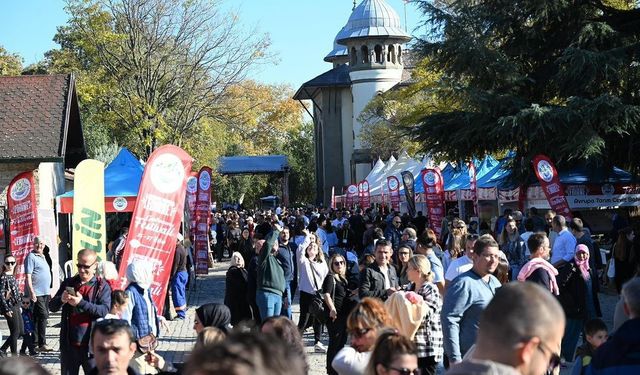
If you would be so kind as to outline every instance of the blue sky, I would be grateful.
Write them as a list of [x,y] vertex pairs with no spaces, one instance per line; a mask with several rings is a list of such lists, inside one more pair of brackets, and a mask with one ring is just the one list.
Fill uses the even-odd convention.
[[[249,27],[257,26],[258,32],[269,33],[272,43],[270,52],[277,55],[278,65],[265,65],[252,74],[252,78],[265,83],[286,83],[296,88],[306,81],[331,68],[330,64],[324,62],[323,58],[332,48],[333,38],[348,19],[353,5],[353,0],[224,0],[222,6],[238,12],[242,23]],[[20,54],[25,59],[25,66],[43,58],[44,51],[58,47],[52,40],[57,27],[65,23],[68,18],[63,9],[64,0],[8,0],[3,5],[3,10],[0,14],[0,45],[11,52]],[[409,3],[406,7],[407,15],[407,29],[410,34],[417,34],[414,30],[420,20],[420,13]],[[404,24],[404,4],[402,0],[385,0],[398,12]]]

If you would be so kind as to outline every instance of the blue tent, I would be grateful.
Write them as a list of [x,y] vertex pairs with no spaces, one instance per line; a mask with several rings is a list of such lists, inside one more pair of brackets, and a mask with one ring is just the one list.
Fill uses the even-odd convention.
[[[140,161],[126,148],[121,148],[119,153],[105,169],[104,173],[105,187],[105,212],[133,212],[144,168]],[[58,203],[57,206],[60,213],[73,213],[73,198],[74,194],[73,190],[57,196]]]

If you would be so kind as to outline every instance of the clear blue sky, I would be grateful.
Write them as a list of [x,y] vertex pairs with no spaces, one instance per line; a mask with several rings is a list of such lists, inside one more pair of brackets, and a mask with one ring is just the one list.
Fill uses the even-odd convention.
[[[269,34],[272,42],[271,52],[277,55],[278,64],[262,66],[259,72],[254,73],[252,78],[267,83],[286,83],[296,88],[306,81],[331,68],[330,64],[324,62],[323,57],[331,50],[334,37],[349,17],[353,4],[353,0],[224,0],[222,6],[239,12],[241,22],[248,27],[256,26],[260,32]],[[8,0],[3,3],[3,10],[0,14],[0,45],[10,52],[20,54],[24,59],[25,66],[41,59],[47,50],[58,47],[52,40],[58,26],[63,25],[67,20],[63,0]],[[407,29],[410,34],[416,34],[414,30],[420,20],[420,13],[409,3],[406,7],[407,13]],[[404,4],[402,0],[385,0],[398,12],[404,24]]]

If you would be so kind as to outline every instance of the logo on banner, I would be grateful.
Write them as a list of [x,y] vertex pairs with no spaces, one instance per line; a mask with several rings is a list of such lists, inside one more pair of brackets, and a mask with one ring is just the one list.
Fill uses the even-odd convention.
[[412,175],[408,173],[402,175],[403,181],[406,185],[411,185],[413,182]]
[[154,187],[163,193],[168,194],[175,192],[182,186],[185,174],[184,167],[182,161],[175,155],[167,153],[158,156],[150,167],[150,171],[151,181]]
[[615,191],[615,190],[614,186],[611,184],[603,184],[601,189],[603,194],[606,195],[613,195]]
[[424,178],[423,176],[424,181],[427,185],[432,186],[437,185],[439,182],[439,178],[437,174],[432,171],[426,171],[428,172],[424,173]]
[[198,180],[196,176],[190,176],[187,181],[187,192],[192,193],[196,193],[198,185]]
[[540,176],[546,183],[551,182],[554,176],[553,169],[549,163],[545,160],[541,160],[537,165],[537,169]]
[[349,185],[348,190],[347,188],[348,193],[349,193],[353,195],[358,193],[358,187],[355,185]]
[[389,188],[392,190],[394,190],[398,189],[398,187],[399,183],[398,183],[397,179],[394,178],[390,178],[388,181]]
[[118,197],[113,200],[113,208],[117,211],[122,211],[126,209],[128,205],[126,198],[122,197]]
[[202,173],[200,173],[199,183],[201,191],[202,190],[208,190],[210,186],[211,181],[211,177],[207,171],[202,171]]
[[16,201],[22,200],[27,197],[31,190],[31,184],[27,178],[21,178],[12,186],[10,194],[12,199]]
[[369,185],[367,181],[366,180],[362,182],[362,190],[365,191],[369,190]]

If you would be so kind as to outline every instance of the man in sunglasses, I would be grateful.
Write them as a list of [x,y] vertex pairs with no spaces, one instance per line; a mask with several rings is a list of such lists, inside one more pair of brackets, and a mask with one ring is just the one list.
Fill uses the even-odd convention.
[[559,350],[565,326],[565,317],[561,306],[553,295],[538,285],[527,282],[513,282],[505,285],[500,288],[481,316],[475,349],[471,357],[452,367],[446,374],[451,375],[473,374],[478,375],[540,375],[552,373],[560,364]]
[[92,325],[95,320],[105,316],[109,311],[111,303],[111,289],[106,281],[95,276],[97,265],[97,255],[95,251],[88,249],[83,249],[78,253],[77,264],[78,273],[74,276],[63,281],[55,296],[50,300],[49,307],[52,312],[56,312],[62,309],[60,336],[61,370],[61,375],[77,375],[81,365],[86,375],[91,370],[88,347]]

